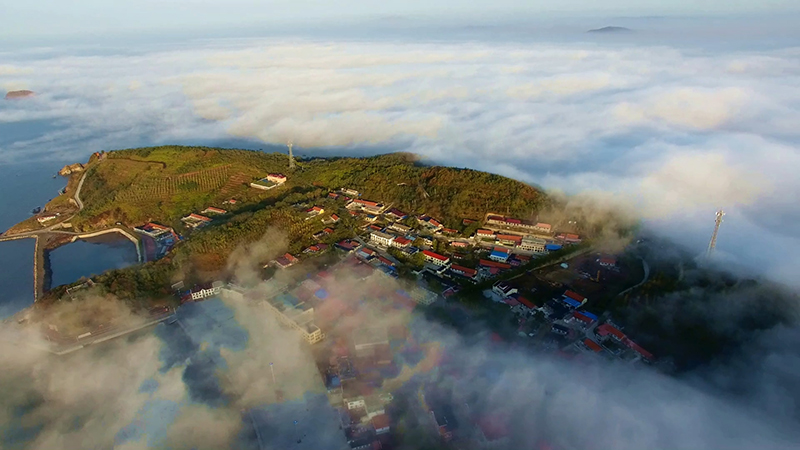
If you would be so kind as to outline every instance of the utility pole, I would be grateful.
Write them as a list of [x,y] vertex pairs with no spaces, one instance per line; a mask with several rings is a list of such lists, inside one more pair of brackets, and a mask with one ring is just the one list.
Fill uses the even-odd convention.
[[290,140],[287,144],[288,148],[289,160],[289,168],[290,170],[295,168],[295,161],[293,155],[293,144]]
[[713,252],[715,248],[718,234],[720,226],[723,221],[723,218],[725,214],[723,210],[716,211],[716,217],[714,230],[708,247],[706,257],[709,258]]

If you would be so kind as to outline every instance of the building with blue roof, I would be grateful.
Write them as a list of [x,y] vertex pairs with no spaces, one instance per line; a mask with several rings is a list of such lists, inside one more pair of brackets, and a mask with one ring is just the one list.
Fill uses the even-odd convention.
[[581,306],[581,302],[579,302],[573,299],[568,297],[564,297],[563,299],[562,297],[562,301],[568,305],[573,308],[577,308]]
[[556,244],[546,244],[545,246],[545,250],[550,251],[556,251],[562,249],[562,245]]

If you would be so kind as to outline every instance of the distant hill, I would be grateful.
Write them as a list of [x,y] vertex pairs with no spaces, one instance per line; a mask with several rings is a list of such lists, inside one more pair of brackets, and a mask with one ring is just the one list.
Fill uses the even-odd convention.
[[29,90],[17,90],[15,91],[10,91],[5,95],[5,99],[9,100],[14,99],[18,99],[36,96],[34,92]]
[[606,27],[595,29],[589,30],[588,33],[598,33],[609,34],[626,33],[630,33],[634,31],[630,29],[624,27],[614,26],[606,26]]

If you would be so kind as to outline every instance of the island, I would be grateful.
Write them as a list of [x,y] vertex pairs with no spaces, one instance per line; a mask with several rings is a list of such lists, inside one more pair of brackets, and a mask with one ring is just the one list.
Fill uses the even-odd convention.
[[610,34],[620,34],[631,33],[634,31],[626,27],[614,26],[607,26],[601,28],[588,30],[587,33]]
[[34,91],[28,90],[16,90],[14,91],[8,91],[5,96],[6,101],[7,100],[22,99],[36,96]]
[[[0,235],[0,240],[35,237],[37,281],[46,278],[47,251],[78,239],[114,232],[135,242],[141,263],[60,286],[38,285],[35,305],[7,322],[10,326],[41,332],[48,351],[61,355],[79,350],[165,322],[183,330],[181,314],[227,315],[223,304],[258,306],[270,316],[260,324],[298,344],[293,356],[313,358],[319,390],[352,419],[331,426],[354,449],[384,440],[431,448],[460,434],[457,425],[442,418],[452,416],[452,407],[439,382],[408,391],[400,387],[413,376],[434,378],[462,373],[464,365],[425,325],[453,329],[467,346],[503,349],[510,345],[524,352],[609,367],[609,361],[675,374],[727,352],[791,316],[796,300],[780,286],[706,269],[688,254],[664,241],[642,233],[634,219],[600,205],[546,193],[542,189],[502,176],[473,170],[425,165],[414,154],[394,153],[362,158],[339,157],[298,159],[282,153],[200,147],[163,146],[94,153],[87,162],[67,165],[60,173],[68,179],[66,190],[36,215]],[[476,431],[460,438],[505,449],[509,433],[486,422],[485,410],[463,410],[461,418]],[[271,372],[275,388],[263,391],[269,403],[283,403],[299,398],[284,390]],[[404,406],[411,404],[431,421],[400,426]],[[723,310],[741,325],[720,327],[709,322],[709,312]],[[732,294],[743,304],[734,311],[725,303]],[[34,344],[21,333],[20,345]]]

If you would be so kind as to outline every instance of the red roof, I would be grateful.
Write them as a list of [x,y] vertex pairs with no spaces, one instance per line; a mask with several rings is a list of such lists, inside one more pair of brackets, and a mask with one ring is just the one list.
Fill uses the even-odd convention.
[[536,308],[536,305],[529,300],[521,296],[520,295],[517,299],[520,303],[524,305],[530,309],[532,309]]
[[640,346],[634,342],[628,339],[627,341],[626,339],[626,344],[632,349],[642,355],[644,358],[652,360],[654,358],[653,355]]
[[508,223],[516,224],[520,224],[523,222],[519,219],[509,218],[510,219],[506,219],[507,224]]
[[597,327],[597,334],[600,336],[605,336],[611,334],[621,340],[626,339],[626,335],[616,328],[606,323]]
[[594,319],[592,319],[578,311],[573,311],[573,317],[574,317],[579,320],[588,324],[592,323]]
[[331,217],[332,220],[337,221],[340,219],[338,215],[336,214],[332,214]]
[[483,259],[480,259],[479,262],[480,265],[486,267],[501,269],[510,269],[511,265],[510,264],[502,263],[497,262]]
[[372,249],[365,247],[361,248],[360,251],[364,253],[369,255],[373,255],[375,253]]
[[444,228],[442,231],[445,233],[453,234],[457,234],[458,232],[458,230],[448,228]]
[[471,219],[466,219],[466,218],[462,220],[462,224],[464,225],[468,225],[476,222],[475,220]]
[[501,216],[491,215],[486,218],[489,220],[504,221],[505,219],[505,218]]
[[372,421],[373,426],[377,430],[390,427],[390,419],[388,415],[384,414],[373,416]]
[[504,253],[509,254],[511,253],[510,249],[508,249],[504,247],[494,247],[494,251],[500,252]]
[[494,232],[490,230],[482,229],[480,229],[476,231],[476,234],[481,235],[494,235]]
[[433,258],[442,261],[446,261],[450,258],[448,258],[444,256],[428,250],[423,250],[423,254],[427,257]]
[[378,258],[380,262],[388,266],[393,266],[395,265],[393,262],[382,256],[378,256],[380,257]]
[[569,290],[567,290],[563,295],[577,301],[582,302],[587,298],[573,291]]
[[603,350],[603,349],[600,345],[588,338],[587,338],[582,342],[590,349],[596,352],[599,352]]
[[335,231],[331,228],[327,227],[322,230],[327,234],[330,234],[334,232]]
[[506,240],[513,241],[517,243],[519,243],[523,240],[521,236],[514,235],[498,234],[496,237],[497,240]]
[[142,227],[142,228],[147,227],[155,229],[163,230],[167,230],[170,228],[156,223],[149,222]]
[[451,245],[455,247],[467,247],[468,245],[468,243],[460,241],[453,241],[455,242],[451,242]]
[[378,203],[372,201],[360,199],[356,199],[352,201],[355,203],[357,203],[366,206],[370,206],[374,207],[378,205]]
[[453,271],[460,272],[465,275],[469,277],[473,277],[477,274],[477,270],[465,267],[458,265],[451,265],[450,269]]
[[549,230],[551,227],[551,225],[546,223],[537,223],[535,226],[538,228],[547,229]]
[[195,213],[192,213],[188,216],[191,218],[198,220],[205,221],[207,222],[213,220],[205,216],[200,215]]
[[508,418],[502,418],[496,415],[491,415],[489,416],[484,416],[477,420],[477,424],[481,430],[485,438],[489,441],[494,441],[505,437],[509,435]]
[[411,243],[412,242],[411,240],[401,236],[395,238],[394,242],[400,245],[406,245]]
[[227,211],[223,209],[218,208],[211,206],[212,207],[207,207],[205,211],[213,212],[221,214],[225,214]]
[[600,263],[610,265],[616,265],[616,258],[610,257],[603,257],[601,258],[600,259]]

